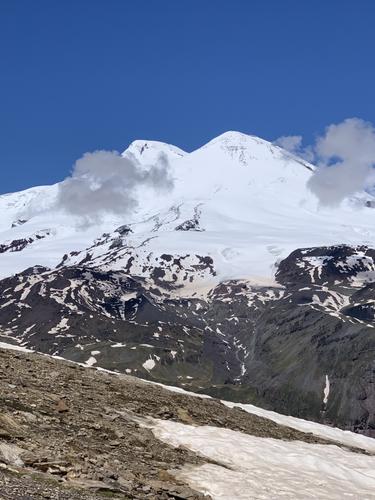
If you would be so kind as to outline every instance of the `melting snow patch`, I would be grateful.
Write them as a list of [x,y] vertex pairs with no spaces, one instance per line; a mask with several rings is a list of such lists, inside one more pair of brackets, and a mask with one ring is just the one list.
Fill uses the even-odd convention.
[[14,299],[12,299],[2,305],[0,307],[3,308],[8,306],[9,305],[13,304],[13,303],[17,301]]
[[68,322],[68,318],[62,318],[58,324],[50,330],[49,331],[48,333],[51,334],[59,333],[61,331],[67,331],[65,330],[69,329]]
[[153,420],[151,426],[156,437],[165,442],[176,447],[184,446],[201,455],[224,465],[206,464],[202,466],[185,466],[183,470],[177,474],[178,478],[184,480],[192,487],[212,496],[213,500],[279,499],[297,499],[318,498],[322,500],[341,500],[345,498],[367,499],[375,498],[375,457],[350,452],[333,445],[310,444],[299,441],[288,441],[252,436],[237,431],[209,426],[200,426],[196,427],[166,420]]
[[85,363],[86,366],[91,366],[95,365],[97,361],[95,357],[91,356],[90,357]]
[[24,330],[24,334],[26,334],[30,332],[36,325],[37,324],[34,324],[28,327]]
[[16,345],[4,343],[5,342],[0,342],[0,348],[2,349],[6,349],[19,351],[26,352],[33,352],[33,351],[24,347]]
[[330,391],[330,383],[328,375],[325,376],[325,380],[324,397],[323,402],[325,405],[327,404]]
[[156,364],[154,360],[150,358],[144,362],[142,366],[147,370],[151,370],[155,367],[155,363]]

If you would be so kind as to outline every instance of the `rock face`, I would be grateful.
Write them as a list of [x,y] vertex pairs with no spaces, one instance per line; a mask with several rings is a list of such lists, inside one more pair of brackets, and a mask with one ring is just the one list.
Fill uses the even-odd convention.
[[213,277],[215,270],[212,258],[196,255],[187,259],[165,254],[148,263],[148,278],[135,275],[132,260],[120,271],[108,269],[121,252],[122,263],[125,253],[134,251],[109,241],[116,236],[103,235],[103,241],[112,248],[106,256],[94,257],[94,251],[65,257],[56,269],[35,267],[0,282],[0,325],[4,341],[15,341],[38,351],[61,356],[72,360],[170,384],[236,401],[251,402],[277,411],[331,424],[372,435],[375,429],[375,382],[374,377],[375,317],[375,250],[364,246],[336,246],[299,249],[278,264],[277,281],[273,286],[256,286],[245,280],[231,280],[217,284],[203,296],[192,293],[187,297],[179,294],[198,273]]
[[310,285],[355,285],[356,281],[360,284],[371,282],[374,278],[375,274],[375,250],[366,246],[358,246],[339,245],[328,247],[320,247],[308,249],[298,249],[293,252],[279,264],[276,276],[279,281],[289,287],[294,287]]
[[[20,252],[36,241],[43,239],[50,236],[51,232],[48,230],[41,230],[30,236],[26,238],[22,238],[8,241],[0,245],[0,253],[11,252]],[[14,227],[18,225],[22,225],[23,221],[17,221],[18,222]]]

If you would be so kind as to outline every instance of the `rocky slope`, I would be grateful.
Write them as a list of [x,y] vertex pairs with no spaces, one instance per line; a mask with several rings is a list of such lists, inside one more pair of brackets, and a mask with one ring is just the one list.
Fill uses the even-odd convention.
[[139,424],[145,417],[169,419],[185,423],[212,424],[260,436],[267,436],[279,439],[300,439],[310,442],[326,442],[321,439],[304,434],[238,410],[230,410],[218,402],[169,392],[162,388],[129,377],[100,372],[39,355],[0,349],[1,366],[0,373],[1,380],[0,411],[1,430],[0,437],[0,498],[100,498],[104,497],[150,499],[184,498],[195,499],[204,497],[176,479],[172,471],[186,464],[203,464],[203,459],[185,449],[174,448],[158,441],[150,430]]
[[[245,280],[231,280],[219,284],[202,297],[178,298],[171,282],[162,281],[173,265],[179,268],[180,261],[166,254],[160,261],[160,266],[152,269],[148,279],[131,275],[127,271],[104,271],[88,259],[76,265],[62,265],[53,270],[36,267],[0,282],[0,323],[3,340],[76,361],[175,385],[234,401],[251,402],[288,414],[332,424],[372,435],[375,428],[374,412],[375,408],[373,358],[375,348],[374,289],[371,277],[375,271],[375,251],[367,247],[336,246],[298,250],[280,263],[276,274],[277,282],[274,286],[255,286]],[[211,262],[202,260],[199,265],[213,273]]]
[[[123,498],[142,499],[189,499],[210,498],[193,489],[177,478],[179,470],[189,464],[196,467],[208,461],[185,448],[176,448],[158,440],[147,422],[153,419],[173,421],[196,426],[209,425],[241,432],[253,436],[291,441],[296,440],[308,443],[332,444],[332,441],[276,424],[270,420],[248,413],[238,408],[230,409],[217,400],[207,399],[176,393],[132,377],[99,371],[38,354],[0,349],[0,423],[0,498],[17,500],[27,498],[76,499]],[[366,453],[361,449],[345,447],[357,453]]]

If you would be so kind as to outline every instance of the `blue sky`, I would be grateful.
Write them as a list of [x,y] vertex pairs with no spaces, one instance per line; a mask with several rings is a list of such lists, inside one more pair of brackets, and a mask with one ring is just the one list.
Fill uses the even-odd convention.
[[250,0],[0,0],[0,193],[14,191],[34,185],[53,183],[66,177],[75,161],[85,152],[98,149],[123,150],[132,140],[140,138],[160,140],[192,150],[224,131],[234,129],[273,140],[279,136],[301,134],[309,142],[328,125],[353,116],[375,122],[375,84],[374,43],[375,3],[371,0],[344,1]]

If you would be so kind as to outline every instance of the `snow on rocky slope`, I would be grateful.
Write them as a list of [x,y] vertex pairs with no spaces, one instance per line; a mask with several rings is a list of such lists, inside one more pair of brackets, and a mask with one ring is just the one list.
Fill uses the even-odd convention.
[[262,139],[230,131],[191,153],[160,142],[136,141],[122,154],[146,171],[158,162],[168,163],[174,186],[166,193],[155,193],[145,186],[137,187],[138,207],[129,215],[104,213],[94,220],[75,216],[58,208],[59,184],[0,196],[0,307],[0,339],[84,363],[120,371],[228,399],[261,405],[273,410],[339,426],[373,435],[375,431],[375,400],[373,366],[375,343],[375,212],[366,193],[358,193],[335,208],[322,208],[306,185],[315,167]]
[[0,344],[1,403],[0,468],[0,495],[6,499],[45,498],[73,499],[130,498],[141,500],[156,498],[162,500],[177,498],[189,500],[276,499],[373,499],[375,483],[375,439],[280,415],[245,405],[243,411],[234,404],[229,407],[221,401],[104,370],[98,370],[5,344]]

